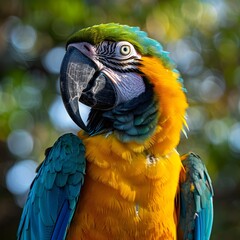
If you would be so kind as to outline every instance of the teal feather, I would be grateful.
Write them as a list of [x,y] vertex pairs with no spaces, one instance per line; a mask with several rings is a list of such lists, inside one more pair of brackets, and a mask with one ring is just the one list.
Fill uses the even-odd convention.
[[[210,177],[209,176],[206,168],[199,156],[192,153],[191,153],[182,160],[182,162],[184,167],[186,171],[186,180],[180,184],[180,215],[179,232],[183,233],[184,240],[190,239],[199,240],[209,240],[213,221],[213,204],[212,200],[213,196],[213,190]],[[194,186],[194,188],[191,187]]]
[[85,152],[84,147],[80,139],[76,136],[72,134],[65,134],[57,140],[53,147],[48,151],[45,159],[38,170],[38,173],[31,187],[30,192],[25,207],[24,207],[18,231],[18,239],[24,240],[51,239],[64,239],[66,234],[67,228],[70,223],[75,210],[79,195],[84,181],[85,167]]
[[145,118],[144,117],[144,113],[142,112],[142,108],[143,109],[147,112],[153,109],[157,109],[156,103],[157,105],[156,101],[153,100],[153,98],[149,98],[147,101],[146,99],[144,103],[143,101],[141,104],[142,107],[141,108],[137,108],[133,109],[135,115],[139,115],[137,116]]
[[60,187],[64,187],[67,183],[68,177],[69,177],[66,173],[62,172],[63,173],[59,172],[56,177],[55,181],[56,185]]
[[118,122],[123,123],[123,124],[126,123],[132,122],[134,118],[132,114],[127,115],[123,114],[124,115],[118,115]]
[[128,135],[135,136],[141,135],[145,135],[149,133],[150,129],[150,127],[148,126],[140,126],[139,128],[139,125],[136,129],[136,127],[133,127],[127,131]]
[[124,122],[119,122],[117,117],[117,121],[114,121],[113,126],[114,129],[117,129],[121,131],[125,131],[129,130],[133,128],[133,121],[122,123]]
[[[155,117],[157,113],[157,108],[156,103],[155,103],[151,105],[148,109],[144,108],[143,107],[144,111],[144,112],[141,113],[143,114],[139,114],[136,116],[134,121],[135,125],[144,125],[150,123],[147,121],[150,121],[154,119],[155,119]],[[150,120],[149,118],[150,116]]]
[[134,125],[138,126],[143,125],[155,125],[157,124],[157,120],[156,116],[157,114],[157,110],[155,109],[156,110],[152,112],[154,113],[149,114],[151,113],[148,112],[149,115],[146,117],[145,118],[141,116],[138,117],[137,115],[134,120]]
[[49,172],[48,175],[48,177],[44,180],[44,184],[42,181],[43,185],[39,188],[41,188],[41,191],[43,191],[45,185],[45,187],[48,191],[49,190],[53,188],[54,183],[56,176],[56,172],[54,173]]

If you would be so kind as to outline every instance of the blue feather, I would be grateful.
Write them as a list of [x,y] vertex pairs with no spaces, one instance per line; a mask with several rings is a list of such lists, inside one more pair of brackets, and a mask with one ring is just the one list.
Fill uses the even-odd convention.
[[51,149],[47,154],[46,158],[39,168],[38,173],[31,187],[29,195],[23,211],[18,231],[18,239],[25,240],[52,239],[52,240],[65,238],[68,226],[70,223],[75,210],[76,206],[83,183],[85,171],[85,149],[80,139],[76,136],[72,134],[66,134],[59,138]]
[[184,181],[180,183],[180,217],[179,228],[178,232],[182,234],[184,240],[190,239],[199,240],[209,240],[211,232],[213,220],[213,191],[211,181],[206,168],[198,155],[191,153],[182,157],[182,162],[185,169],[185,173]]
[[66,227],[68,226],[69,222],[70,215],[71,213],[71,209],[70,211],[69,206],[67,202],[68,201],[65,201],[58,217],[51,240],[55,240],[64,239],[64,238],[66,231]]

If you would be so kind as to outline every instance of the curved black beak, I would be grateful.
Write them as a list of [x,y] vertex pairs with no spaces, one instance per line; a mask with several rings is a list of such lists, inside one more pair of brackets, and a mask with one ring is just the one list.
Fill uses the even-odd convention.
[[105,110],[111,109],[116,105],[117,101],[117,96],[115,88],[110,78],[104,73],[99,70],[95,62],[86,56],[80,51],[71,45],[67,50],[67,51],[63,59],[60,71],[60,87],[63,100],[66,109],[68,113],[74,122],[81,128],[88,133],[89,131],[87,127],[82,120],[79,108],[79,101],[86,105],[96,109]]

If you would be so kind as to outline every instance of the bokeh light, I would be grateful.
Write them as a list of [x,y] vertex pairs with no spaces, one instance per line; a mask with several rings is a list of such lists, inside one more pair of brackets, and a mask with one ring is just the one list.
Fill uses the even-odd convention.
[[10,36],[10,40],[14,48],[16,48],[16,50],[22,53],[27,53],[31,51],[34,46],[36,42],[37,36],[37,34],[35,30],[32,26],[28,25],[25,25],[20,22],[12,29]]
[[233,125],[230,130],[229,137],[229,144],[234,153],[238,153],[240,157],[240,123],[237,123]]
[[171,55],[174,60],[177,64],[181,72],[189,75],[193,76],[200,73],[203,68],[203,61],[201,56],[199,52],[201,52],[201,47],[199,43],[195,40],[195,42],[193,38],[186,38],[188,39],[183,39],[176,41],[178,42],[170,43],[168,45],[168,51],[171,52]]
[[65,53],[65,48],[61,47],[56,47],[52,49],[46,54],[46,55],[43,60],[43,64],[45,67],[50,73],[57,74],[61,71],[60,70],[61,63]]
[[8,171],[6,175],[6,185],[9,191],[15,195],[21,195],[29,191],[29,188],[36,174],[37,163],[35,161],[31,160],[22,160],[13,165]]
[[29,156],[33,149],[33,143],[34,145],[33,139],[30,133],[24,130],[15,130],[9,135],[7,141],[8,147],[11,153],[15,155],[20,157],[24,157]]
[[205,134],[208,140],[213,144],[218,145],[224,143],[228,138],[229,129],[226,123],[222,120],[215,119],[210,121],[209,121],[205,124],[204,129]]
[[42,100],[41,93],[39,89],[31,86],[19,86],[21,87],[16,87],[13,94],[15,95],[16,99],[16,100],[22,109],[27,109],[36,108],[40,106],[42,102]]
[[[1,114],[5,113],[9,111],[9,108],[12,109],[16,106],[16,101],[14,97],[10,94],[6,92],[3,92],[0,87],[0,114]],[[6,104],[7,103],[9,104]]]
[[13,111],[15,112],[11,113],[8,124],[12,131],[13,130],[22,129],[26,128],[26,129],[30,130],[34,128],[34,121],[33,117],[29,111],[21,110],[17,110],[19,111]]
[[207,115],[205,109],[202,107],[190,107],[187,111],[187,121],[190,132],[191,133],[193,133],[197,131],[201,131],[207,119]]
[[205,78],[204,78],[200,85],[199,92],[200,98],[201,96],[202,101],[208,102],[210,103],[218,101],[220,97],[222,97],[224,93],[225,89],[225,82],[219,77],[212,75],[210,75]]

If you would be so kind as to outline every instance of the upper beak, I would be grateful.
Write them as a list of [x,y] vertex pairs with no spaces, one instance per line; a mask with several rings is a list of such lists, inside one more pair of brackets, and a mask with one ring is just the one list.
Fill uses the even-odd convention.
[[79,109],[79,101],[93,108],[103,110],[108,110],[113,108],[117,103],[117,96],[115,88],[111,79],[104,73],[99,69],[95,62],[85,55],[79,50],[71,45],[67,50],[67,51],[63,59],[60,71],[60,87],[63,100],[65,106],[68,113],[74,122],[81,128],[88,133],[89,131],[87,127],[82,120],[81,115]]

